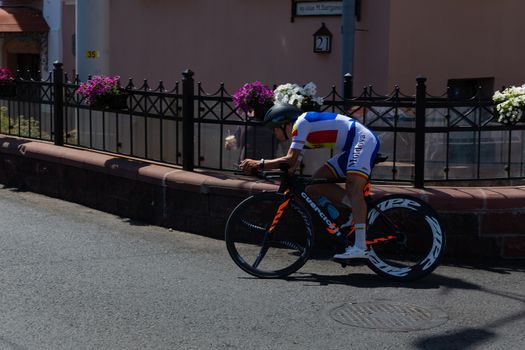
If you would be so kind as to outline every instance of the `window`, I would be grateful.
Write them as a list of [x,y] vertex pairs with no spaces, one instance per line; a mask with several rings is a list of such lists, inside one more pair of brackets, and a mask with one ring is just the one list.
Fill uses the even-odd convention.
[[454,99],[463,100],[469,99],[473,97],[477,94],[479,88],[481,87],[480,91],[482,99],[487,99],[491,98],[494,91],[494,78],[474,78],[470,79],[452,79],[448,80],[449,93],[449,97]]

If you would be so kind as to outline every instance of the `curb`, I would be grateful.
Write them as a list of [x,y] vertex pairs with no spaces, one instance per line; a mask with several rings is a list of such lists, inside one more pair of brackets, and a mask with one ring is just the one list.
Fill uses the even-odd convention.
[[[256,181],[251,177],[237,176],[224,172],[199,170],[192,172],[183,171],[180,167],[172,166],[71,147],[62,147],[47,143],[0,135],[0,182],[8,186],[16,187],[89,206],[100,210],[162,226],[217,238],[221,238],[229,212],[244,198],[255,192],[276,190],[277,186],[263,181]],[[525,186],[505,187],[430,187],[420,190],[409,186],[373,185],[372,192],[375,197],[390,194],[408,194],[419,198],[430,204],[442,218],[447,234],[447,256],[457,258],[525,258]]]

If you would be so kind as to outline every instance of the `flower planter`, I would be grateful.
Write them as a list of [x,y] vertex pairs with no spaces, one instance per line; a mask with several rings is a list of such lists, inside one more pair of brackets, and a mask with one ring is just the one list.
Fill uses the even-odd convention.
[[256,82],[244,84],[243,87],[236,91],[233,97],[233,101],[236,107],[243,111],[247,116],[249,118],[253,118],[258,121],[262,121],[267,111],[273,104],[273,91],[267,86],[258,81],[254,81]]
[[16,84],[15,84],[11,82],[0,81],[0,97],[15,97],[16,95]]
[[511,121],[507,116],[500,114],[496,114],[497,116],[497,121],[501,124],[508,126],[512,126],[518,124],[525,123],[525,109],[523,109],[520,118],[517,120],[513,120]]
[[496,91],[492,98],[496,105],[495,110],[498,114],[498,121],[502,124],[511,126],[525,121],[525,85],[520,86],[511,86],[501,91]]
[[100,109],[122,110],[128,108],[127,103],[127,99],[128,95],[124,89],[120,88],[119,80],[120,76],[100,76],[96,75],[84,83],[81,83],[75,93],[81,94],[83,99],[91,108]]
[[304,112],[316,111],[319,112],[323,103],[323,98],[316,96],[316,85],[312,82],[311,82],[303,86],[293,83],[281,84],[274,90],[275,102],[276,103],[290,104],[300,109]]
[[118,95],[107,95],[99,96],[93,104],[91,104],[91,107],[97,109],[102,109],[123,110],[128,109],[127,101],[129,94],[122,93]]

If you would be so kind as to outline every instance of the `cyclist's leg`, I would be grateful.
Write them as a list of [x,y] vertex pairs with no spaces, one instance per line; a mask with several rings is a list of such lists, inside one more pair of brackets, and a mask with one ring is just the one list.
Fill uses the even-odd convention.
[[356,224],[356,246],[362,249],[366,249],[366,226],[367,206],[365,201],[363,192],[364,188],[368,182],[372,170],[373,162],[377,154],[379,147],[379,139],[367,128],[360,126],[349,152],[349,157],[346,170],[347,178],[347,192],[353,207],[353,213]]
[[355,241],[354,246],[362,250],[366,249],[366,226],[367,206],[364,197],[363,190],[368,181],[368,177],[353,174],[349,174],[347,178],[346,187],[346,193],[352,205],[352,209],[353,219],[355,223]]
[[[319,184],[307,186],[307,192],[312,199],[316,200],[322,195],[326,196],[328,199],[334,203],[341,203],[342,199],[346,195],[346,191],[340,186],[336,184]],[[334,172],[329,164],[325,162],[325,164],[316,170],[313,175],[314,178],[324,178],[329,179],[341,176]]]
[[370,131],[363,127],[355,135],[354,141],[348,151],[348,155],[346,167],[347,182],[346,183],[346,193],[352,206],[353,214],[353,218],[355,222],[355,242],[353,247],[349,247],[345,253],[336,255],[335,258],[354,258],[367,257],[366,250],[366,225],[367,207],[363,191],[369,180],[373,162],[379,147],[379,141],[375,135]]

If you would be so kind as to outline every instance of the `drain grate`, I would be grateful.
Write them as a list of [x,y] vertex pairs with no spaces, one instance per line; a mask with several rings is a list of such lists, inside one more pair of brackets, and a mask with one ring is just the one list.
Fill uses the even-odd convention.
[[389,331],[409,331],[427,329],[436,327],[444,323],[448,320],[448,316],[441,310],[433,308],[426,308],[410,304],[380,301],[378,302],[368,302],[344,304],[331,310],[330,315],[334,320],[340,323],[356,327]]

